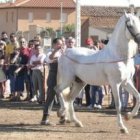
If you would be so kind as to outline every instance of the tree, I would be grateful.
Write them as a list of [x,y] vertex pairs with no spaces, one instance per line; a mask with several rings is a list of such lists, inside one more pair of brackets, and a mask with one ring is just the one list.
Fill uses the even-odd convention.
[[43,29],[40,33],[40,34],[42,38],[47,37],[52,37],[54,33],[54,32],[53,28],[49,27],[47,27]]
[[75,25],[73,24],[66,24],[68,25],[64,25],[63,30],[64,35],[67,36],[72,36],[74,34],[75,30]]

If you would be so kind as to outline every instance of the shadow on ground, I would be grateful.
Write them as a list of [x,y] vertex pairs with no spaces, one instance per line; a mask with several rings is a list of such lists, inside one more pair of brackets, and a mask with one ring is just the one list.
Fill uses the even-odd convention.
[[[9,124],[11,125],[7,124],[9,125],[4,124],[0,124],[0,132],[24,132],[22,133],[27,132],[42,132],[40,133],[47,132],[60,133],[109,133],[111,132],[104,130],[106,131],[90,130],[86,130],[81,128],[81,130],[79,127],[78,131],[79,132],[77,132],[77,128],[74,126],[70,126],[66,127],[66,125],[64,130],[64,125],[56,125],[55,127],[51,126],[44,126],[36,124]],[[59,126],[59,130],[58,128]]]
[[7,100],[0,100],[0,108],[3,109],[1,108],[15,109],[31,110],[42,110],[43,107],[44,106],[37,103],[32,103],[27,101],[17,102],[11,102]]
[[[0,106],[1,110],[3,108],[13,109],[30,110],[43,110],[43,105],[41,105],[37,103],[32,103],[28,101],[16,102],[11,102],[7,100],[0,100]],[[105,107],[104,107],[101,109],[100,110],[94,109],[90,110],[92,109],[87,109],[87,107],[86,106],[82,106],[82,107],[75,108],[75,111],[78,112],[87,112],[100,113],[104,113],[110,115],[108,114],[112,115],[116,115],[117,113],[116,114],[116,109],[109,109]],[[128,108],[124,111],[122,111],[122,114],[124,114],[131,111],[132,109],[133,108]],[[58,106],[54,106],[53,109],[54,111],[58,110],[59,107]],[[137,116],[140,116],[140,112],[139,110],[139,115]]]

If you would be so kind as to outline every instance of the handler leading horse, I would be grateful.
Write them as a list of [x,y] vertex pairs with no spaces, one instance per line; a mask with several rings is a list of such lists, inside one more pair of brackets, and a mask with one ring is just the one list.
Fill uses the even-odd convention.
[[[65,111],[67,112],[67,116],[69,116],[70,121],[74,121],[77,126],[83,126],[81,122],[76,118],[73,107],[73,101],[85,84],[96,85],[103,85],[108,84],[112,87],[113,95],[115,100],[115,104],[117,112],[117,116],[118,124],[122,133],[128,133],[127,129],[123,123],[121,113],[121,104],[119,94],[119,87],[121,86],[124,88],[136,98],[136,104],[132,112],[127,114],[126,118],[129,119],[137,114],[140,106],[140,96],[138,92],[134,86],[132,81],[135,69],[134,68],[134,59],[133,59],[137,52],[138,46],[140,42],[140,22],[137,17],[130,13],[129,14],[125,13],[119,20],[117,24],[110,40],[108,44],[105,48],[98,52],[94,54],[88,50],[80,48],[67,49],[64,55],[61,56],[58,63],[58,84],[56,88],[57,93],[59,93],[59,97],[61,101],[61,107],[60,111],[61,113]],[[70,87],[71,85],[71,89],[69,93],[66,97],[65,100],[62,92],[65,88]]]

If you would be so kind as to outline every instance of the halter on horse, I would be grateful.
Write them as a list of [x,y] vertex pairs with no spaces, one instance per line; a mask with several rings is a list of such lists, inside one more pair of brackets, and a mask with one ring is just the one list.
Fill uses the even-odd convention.
[[[127,127],[123,124],[121,113],[121,104],[119,92],[119,87],[121,86],[130,93],[136,98],[136,104],[133,110],[126,115],[126,118],[129,119],[132,117],[137,115],[140,104],[140,96],[138,92],[134,86],[132,81],[135,70],[133,57],[137,54],[138,45],[136,45],[140,43],[140,22],[138,18],[132,14],[125,13],[119,20],[117,24],[110,40],[107,46],[100,51],[95,54],[87,49],[75,48],[66,50],[64,55],[61,56],[58,63],[58,84],[56,88],[56,92],[58,93],[61,105],[60,113],[66,112],[66,116],[70,121],[74,121],[76,125],[82,127],[82,123],[78,120],[74,112],[73,106],[73,102],[75,98],[79,93],[82,88],[87,84],[94,85],[102,85],[109,84],[112,88],[117,114],[117,119],[121,132],[128,133]],[[65,99],[62,93],[64,89],[71,86],[72,85],[71,89]],[[77,76],[81,81],[74,80]]]

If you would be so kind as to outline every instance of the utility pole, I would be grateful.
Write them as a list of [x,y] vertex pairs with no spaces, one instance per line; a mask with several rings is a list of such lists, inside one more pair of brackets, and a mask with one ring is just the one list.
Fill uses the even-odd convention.
[[77,47],[81,47],[81,9],[80,0],[76,0],[76,29],[75,33],[76,41],[76,45]]
[[63,31],[63,2],[61,2],[60,7],[61,5],[60,10],[60,31],[62,37]]
[[132,1],[133,0],[128,0],[129,8],[130,11],[128,11],[134,14],[135,12],[135,7]]

